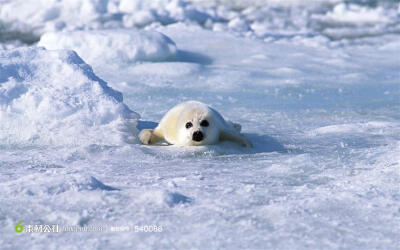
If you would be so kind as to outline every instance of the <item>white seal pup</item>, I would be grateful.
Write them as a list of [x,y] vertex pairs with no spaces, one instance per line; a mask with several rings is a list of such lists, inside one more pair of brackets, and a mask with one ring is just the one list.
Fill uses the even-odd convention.
[[150,129],[144,129],[139,133],[139,138],[142,143],[147,145],[154,144],[163,140],[170,144],[185,146],[205,145],[214,144],[223,140],[227,140],[236,142],[243,146],[250,147],[252,146],[251,142],[242,135],[240,134],[241,126],[225,120],[218,112],[207,105],[203,103],[195,101],[189,101],[177,105],[167,112],[158,125],[154,130]]

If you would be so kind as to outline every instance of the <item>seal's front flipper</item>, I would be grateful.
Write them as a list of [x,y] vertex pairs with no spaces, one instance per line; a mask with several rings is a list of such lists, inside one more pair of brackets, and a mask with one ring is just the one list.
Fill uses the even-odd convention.
[[241,126],[240,124],[229,121],[225,122],[227,123],[227,125],[237,132],[241,132]]
[[163,140],[163,138],[155,134],[153,130],[151,129],[143,129],[139,134],[139,138],[142,144],[149,145],[154,144],[162,140]]
[[252,143],[246,138],[240,134],[235,131],[228,131],[224,130],[220,132],[220,140],[227,140],[236,142],[245,147],[252,147]]

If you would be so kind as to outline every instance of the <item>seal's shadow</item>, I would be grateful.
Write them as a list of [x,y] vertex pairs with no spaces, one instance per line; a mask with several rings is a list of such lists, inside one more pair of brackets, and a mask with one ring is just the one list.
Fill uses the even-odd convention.
[[139,120],[137,123],[137,128],[139,131],[145,129],[155,129],[158,125],[158,123],[150,121],[143,121]]
[[[272,137],[268,135],[260,135],[256,134],[244,133],[244,134],[253,144],[253,148],[244,148],[233,143],[221,143],[221,147],[227,146],[228,147],[232,146],[233,148],[240,149],[237,153],[243,154],[243,153],[247,154],[264,153],[272,152],[287,153],[288,151],[279,141]],[[139,131],[143,129],[153,129],[157,127],[158,123],[150,121],[142,121],[138,120],[137,127]],[[218,145],[212,145],[209,147],[218,147]],[[230,152],[233,153],[238,150],[234,150]]]

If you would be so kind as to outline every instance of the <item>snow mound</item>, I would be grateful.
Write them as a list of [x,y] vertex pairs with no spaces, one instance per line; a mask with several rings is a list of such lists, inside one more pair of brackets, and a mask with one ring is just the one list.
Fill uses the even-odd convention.
[[125,30],[120,29],[118,30],[77,31],[69,32],[46,33],[42,36],[38,45],[51,49],[67,49],[74,50],[86,61],[95,67],[97,65],[113,65],[117,66],[126,65],[139,61],[162,61],[175,56],[177,49],[175,43],[168,37],[158,32],[152,31],[147,31]]
[[110,88],[106,83],[95,75],[90,67],[74,51],[48,51],[42,48],[33,48],[35,47],[0,51],[0,145],[30,145],[34,144],[67,145],[78,145],[97,144],[118,145],[124,142],[134,142],[136,137],[136,123],[139,116],[128,108],[123,102],[123,98],[121,93]]

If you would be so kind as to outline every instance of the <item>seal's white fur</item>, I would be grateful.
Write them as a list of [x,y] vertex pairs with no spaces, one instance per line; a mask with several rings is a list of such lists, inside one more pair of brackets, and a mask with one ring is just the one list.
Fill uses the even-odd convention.
[[[203,103],[195,101],[187,101],[189,102],[182,103],[172,108],[162,119],[157,127],[153,130],[149,129],[145,129],[140,132],[139,137],[140,141],[144,144],[153,144],[158,142],[164,140],[170,144],[186,146],[214,144],[221,140],[229,140],[234,141],[244,146],[251,147],[251,142],[240,134],[241,125],[225,121],[223,117],[215,110]],[[204,139],[200,141],[191,140],[195,131],[201,131],[204,136]],[[208,126],[202,126],[200,125],[203,120],[207,120],[209,124]],[[184,125],[188,122],[192,122],[192,127],[188,128]]]

